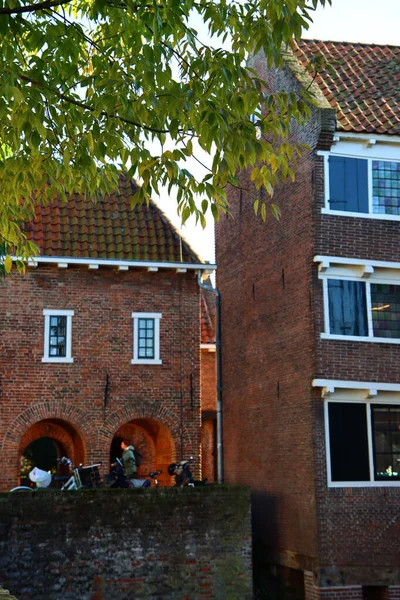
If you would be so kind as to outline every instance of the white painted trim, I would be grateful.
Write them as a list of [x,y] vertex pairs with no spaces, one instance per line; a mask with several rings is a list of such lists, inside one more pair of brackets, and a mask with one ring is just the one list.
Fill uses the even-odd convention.
[[[348,132],[336,131],[334,135],[341,141],[349,140],[362,143],[362,142],[367,143],[372,139],[371,134],[365,133]],[[374,134],[373,138],[376,144],[383,143],[394,145],[400,145],[400,136],[378,135]],[[325,151],[317,151],[320,152],[327,152]]]
[[322,279],[323,289],[323,293],[324,315],[324,322],[325,332],[327,333],[321,333],[321,338],[326,335],[330,337],[330,331],[329,308],[329,301],[328,286],[328,282],[327,278]]
[[327,262],[336,264],[349,265],[366,266],[379,267],[393,269],[400,269],[400,262],[383,261],[379,261],[367,259],[359,259],[355,258],[339,257],[319,255],[315,255],[312,262],[319,263]]
[[[371,284],[386,283],[400,286],[400,269],[395,269],[391,279],[387,274],[385,278],[369,264],[360,265],[362,270],[358,275],[350,270],[353,266],[360,267],[354,263],[361,262],[356,259],[329,259],[329,266],[325,272],[319,272],[319,278],[322,282],[324,317],[324,331],[320,333],[320,339],[345,341],[368,342],[390,344],[400,344],[400,338],[379,337],[374,335],[372,310],[371,291]],[[368,334],[367,336],[361,336],[338,334],[331,333],[330,326],[329,301],[328,280],[356,281],[363,283],[366,287],[366,303]],[[319,264],[327,264],[327,257],[313,257],[319,259]],[[335,263],[345,265],[340,269],[335,272]],[[370,279],[366,280],[363,276],[367,270]],[[351,264],[344,262],[350,260]],[[346,272],[348,267],[348,275]]]
[[[365,487],[400,487],[400,480],[375,480],[375,472],[373,454],[372,424],[371,413],[371,404],[375,404],[384,403],[385,405],[400,406],[400,397],[397,401],[389,400],[379,402],[375,399],[369,400],[357,399],[353,398],[346,401],[351,403],[365,404],[366,410],[367,435],[368,445],[368,455],[370,476],[370,480],[364,481],[332,481],[331,466],[330,441],[329,436],[329,413],[328,404],[338,402],[344,403],[345,400],[341,398],[333,399],[329,398],[324,401],[324,415],[325,437],[326,449],[327,471],[327,484],[328,488],[349,488],[354,487],[358,488]],[[378,387],[385,385],[393,385],[391,384],[374,384]],[[351,384],[356,382],[346,382],[347,385]],[[397,386],[400,391],[400,385],[392,384]]]
[[[138,312],[132,312],[133,324],[133,359],[131,360],[131,364],[153,365],[161,365],[162,361],[160,358],[160,321],[162,317],[162,313]],[[142,318],[150,318],[154,319],[154,359],[140,358],[138,356],[139,352],[138,337],[138,320]]]
[[138,317],[136,318],[146,318],[161,319],[162,317],[162,313],[141,312],[132,312],[131,317],[132,315],[132,318]]
[[321,213],[329,215],[349,217],[364,218],[379,220],[385,220],[396,221],[400,220],[400,215],[393,215],[374,213],[359,213],[347,211],[331,210],[325,206],[325,207],[321,209]]
[[[71,354],[72,352],[72,318],[74,315],[74,310],[43,309],[43,314],[45,318],[44,327],[44,353],[42,359],[42,363],[73,363],[74,361]],[[50,322],[50,316],[67,316],[66,331],[66,357],[53,357],[49,355],[49,344]]]
[[208,352],[216,352],[216,344],[214,343],[201,343],[200,346],[201,349],[208,350]]
[[43,315],[48,316],[74,316],[75,312],[74,310],[68,310],[48,309],[43,309]]
[[[363,138],[358,140],[357,144],[353,138],[352,143],[346,142],[340,142],[329,152],[317,152],[324,157],[324,206],[321,210],[322,214],[360,218],[377,219],[395,221],[400,221],[400,215],[396,215],[376,213],[373,210],[373,188],[372,165],[373,161],[400,162],[400,155],[398,147],[388,146],[376,145],[377,139]],[[354,212],[339,210],[334,210],[330,208],[329,165],[329,156],[336,157],[351,158],[365,160],[367,164],[367,183],[368,205],[368,212]]]
[[[123,260],[105,259],[77,258],[61,256],[57,257],[40,256],[28,260],[28,266],[36,267],[37,263],[52,264],[57,264],[61,262],[71,265],[92,265],[114,267],[126,266],[139,268],[156,267],[159,269],[167,269],[174,270],[184,268],[188,270],[198,270],[214,272],[217,268],[217,264],[199,263],[161,262],[145,261],[135,261]],[[20,259],[16,256],[12,256],[13,261]]]
[[328,403],[326,400],[324,403],[324,416],[325,438],[326,460],[327,475],[328,487],[332,479],[331,472],[331,457],[330,448],[329,425],[329,420]]
[[400,384],[392,383],[383,383],[375,382],[357,381],[341,380],[321,379],[317,378],[312,380],[312,387],[322,387],[320,388],[331,386],[335,388],[342,388],[351,390],[355,390],[376,389],[379,391],[400,392]]
[[371,411],[371,407],[370,402],[366,402],[366,411],[367,433],[368,453],[369,465],[370,477],[370,481],[375,481],[373,451],[372,427]]
[[372,342],[379,343],[396,344],[400,344],[400,338],[384,338],[369,336],[370,337],[360,336],[356,336],[331,334],[322,332],[320,335],[320,339],[325,339],[343,341]]

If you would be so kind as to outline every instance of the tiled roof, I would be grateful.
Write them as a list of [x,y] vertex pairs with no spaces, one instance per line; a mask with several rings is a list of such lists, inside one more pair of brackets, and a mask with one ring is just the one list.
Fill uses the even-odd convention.
[[201,290],[201,344],[215,344],[214,322],[215,324],[215,299],[213,294],[209,293],[204,290]]
[[[312,40],[303,39],[294,44],[294,54],[305,68],[312,59],[319,55],[329,65],[328,69],[321,70],[316,76],[315,80],[322,92],[336,112],[339,130],[350,132],[393,135],[400,135],[400,47],[355,43]],[[314,76],[312,70],[309,75]]]
[[203,262],[180,235],[165,215],[154,202],[131,207],[131,201],[137,185],[134,181],[125,179],[121,176],[119,180],[119,189],[112,193],[96,200],[86,199],[75,193],[65,202],[55,199],[46,206],[42,204],[37,206],[35,219],[25,225],[24,229],[29,239],[35,242],[40,250],[40,256],[55,257],[91,258],[142,261],[199,263]]

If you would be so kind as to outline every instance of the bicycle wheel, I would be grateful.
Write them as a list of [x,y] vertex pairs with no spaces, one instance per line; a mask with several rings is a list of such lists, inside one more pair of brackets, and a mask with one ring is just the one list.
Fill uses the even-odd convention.
[[14,488],[9,491],[12,492],[29,491],[31,492],[35,490],[34,489],[27,486],[18,486]]

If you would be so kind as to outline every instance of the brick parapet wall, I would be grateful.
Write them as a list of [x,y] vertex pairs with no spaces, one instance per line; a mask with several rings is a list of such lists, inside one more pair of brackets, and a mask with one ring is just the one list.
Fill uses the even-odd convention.
[[248,600],[252,599],[250,503],[249,488],[237,486],[212,486],[201,488],[176,488],[152,490],[101,490],[77,492],[41,492],[12,494],[0,493],[0,577],[4,586],[20,600],[108,600],[115,597],[119,600],[141,599],[180,600],[187,598],[202,600],[206,598]]

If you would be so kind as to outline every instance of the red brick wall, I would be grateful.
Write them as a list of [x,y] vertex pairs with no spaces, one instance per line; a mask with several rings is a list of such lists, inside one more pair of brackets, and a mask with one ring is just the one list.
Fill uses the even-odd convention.
[[[232,216],[222,218],[216,229],[218,273],[217,284],[222,296],[223,377],[224,399],[224,444],[226,481],[251,484],[253,492],[253,526],[255,536],[260,537],[270,551],[271,560],[297,568],[313,568],[319,564],[326,578],[322,586],[382,585],[384,581],[398,583],[398,572],[392,570],[397,559],[400,521],[399,488],[327,489],[323,407],[320,390],[311,389],[311,380],[316,377],[336,379],[398,381],[400,358],[397,346],[327,341],[319,339],[323,324],[322,288],[312,256],[320,254],[387,260],[400,260],[397,229],[393,223],[344,218],[323,216],[320,212],[323,201],[323,161],[310,150],[299,162],[295,182],[277,186],[274,199],[282,208],[282,220],[278,223],[270,216],[266,224],[254,216],[252,204],[257,195],[246,173],[241,176],[243,191],[231,190],[229,194]],[[326,144],[329,134],[329,112],[321,111],[302,132],[295,128],[292,137],[308,144],[312,150]],[[266,73],[265,66],[258,58],[254,63],[261,76],[267,78],[273,89],[295,86],[288,73]]]
[[[312,404],[310,385],[315,369],[314,349],[315,345],[314,326],[310,292],[313,268],[314,235],[313,206],[313,155],[309,152],[300,160],[295,183],[291,186],[279,185],[273,198],[282,208],[282,220],[278,222],[270,215],[266,224],[254,215],[253,202],[257,194],[246,173],[242,174],[243,193],[236,189],[229,192],[232,216],[222,218],[216,229],[218,273],[217,284],[222,296],[223,382],[225,478],[227,482],[245,482],[252,485],[254,530],[256,537],[261,537],[269,548],[292,557],[301,564],[303,557],[316,557],[315,478],[312,427]],[[315,148],[320,132],[319,115],[308,129],[294,131],[293,137]],[[267,76],[260,61],[257,65],[261,76]]]
[[201,349],[201,404],[202,410],[210,410],[215,411],[217,398],[216,395],[216,352],[211,352],[206,349]]
[[[47,420],[64,428],[72,427],[72,433],[81,440],[83,459],[88,462],[101,459],[107,465],[112,438],[123,425],[133,421],[159,450],[156,463],[148,468],[165,467],[172,459],[190,455],[200,458],[200,353],[199,290],[194,273],[177,274],[172,271],[147,272],[143,270],[131,270],[121,273],[109,267],[90,272],[85,266],[58,270],[56,266],[41,266],[34,270],[29,269],[24,277],[14,273],[0,285],[1,325],[0,352],[0,448],[7,461],[3,461],[3,486],[14,484],[16,480],[23,436],[39,421]],[[42,363],[43,348],[44,309],[71,309],[75,311],[72,321],[72,364]],[[160,331],[162,365],[132,365],[133,349],[133,322],[131,312],[162,312]],[[109,378],[108,399],[105,407],[106,374]]]

